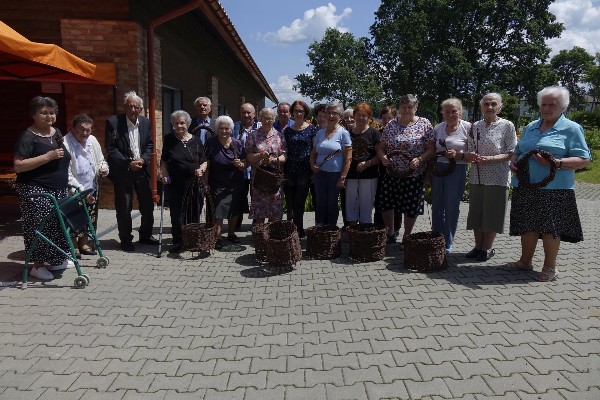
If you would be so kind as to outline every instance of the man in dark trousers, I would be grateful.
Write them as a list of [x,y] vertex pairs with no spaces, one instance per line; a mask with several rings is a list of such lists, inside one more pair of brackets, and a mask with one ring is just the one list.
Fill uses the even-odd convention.
[[154,207],[150,185],[150,178],[149,167],[154,145],[152,141],[150,119],[139,115],[143,107],[143,101],[133,90],[125,94],[124,100],[125,114],[112,115],[106,122],[105,141],[107,156],[107,160],[110,170],[109,178],[114,183],[115,207],[121,248],[125,251],[134,251],[131,214],[133,189],[135,189],[141,215],[141,225],[139,231],[139,242],[158,246],[158,240],[152,236],[152,232],[154,220],[153,211]]

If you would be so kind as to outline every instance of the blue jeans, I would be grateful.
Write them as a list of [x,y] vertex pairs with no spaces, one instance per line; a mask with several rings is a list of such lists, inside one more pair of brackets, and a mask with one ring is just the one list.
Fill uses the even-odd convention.
[[317,199],[317,206],[315,220],[317,225],[337,225],[339,213],[338,203],[339,189],[335,186],[340,175],[340,172],[330,172],[320,171],[314,175],[314,182]]
[[[457,228],[460,210],[460,204],[465,188],[467,164],[456,164],[454,171],[450,174],[444,177],[431,176],[432,196],[432,230],[443,234],[446,242],[446,249],[451,251],[453,241]],[[448,164],[438,162],[436,166],[441,171],[445,170],[448,166]]]

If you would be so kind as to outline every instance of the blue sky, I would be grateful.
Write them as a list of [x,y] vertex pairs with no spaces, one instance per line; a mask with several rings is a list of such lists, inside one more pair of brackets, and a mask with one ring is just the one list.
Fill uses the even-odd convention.
[[[374,22],[374,13],[382,3],[377,0],[334,0],[330,2],[313,0],[297,1],[267,0],[219,0],[252,56],[280,101],[293,101],[302,97],[291,89],[296,75],[309,72],[307,52],[309,45],[315,40],[319,41],[328,27],[336,27],[341,30],[350,32],[356,37],[369,36],[369,28]],[[570,49],[574,46],[582,47],[592,54],[600,52],[600,0],[557,0],[550,5],[550,9],[565,26],[565,30],[560,38],[551,39],[548,43],[552,50],[552,55],[563,49]]]

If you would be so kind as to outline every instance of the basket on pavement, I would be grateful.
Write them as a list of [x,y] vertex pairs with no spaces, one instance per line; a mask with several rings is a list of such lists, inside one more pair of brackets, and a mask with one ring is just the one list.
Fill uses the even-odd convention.
[[216,226],[211,223],[191,223],[182,226],[182,250],[194,252],[207,251],[214,250],[216,243]]
[[349,241],[349,254],[352,259],[362,262],[370,262],[382,260],[385,255],[385,250],[387,238],[386,233],[386,229],[384,225],[376,224],[360,224],[347,227]]
[[260,223],[252,226],[252,236],[253,242],[255,249],[256,260],[261,263],[267,263],[267,241],[268,229],[269,223]]
[[447,265],[446,260],[445,241],[444,236],[440,233],[428,231],[430,232],[420,232],[405,236],[403,240],[404,250],[404,267],[420,272],[432,272],[445,269]]
[[297,263],[302,258],[302,254],[299,236],[295,224],[291,221],[276,221],[269,224],[267,228],[266,242],[267,248],[267,260],[270,265],[276,267],[288,267]]
[[339,257],[341,253],[341,231],[339,227],[335,226],[314,226],[306,229],[307,245],[307,256],[314,259],[331,259]]

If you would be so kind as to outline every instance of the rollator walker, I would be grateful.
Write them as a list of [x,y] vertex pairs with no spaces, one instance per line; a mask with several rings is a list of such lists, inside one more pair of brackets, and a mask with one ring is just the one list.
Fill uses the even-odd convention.
[[[29,266],[31,255],[39,240],[43,240],[63,254],[74,263],[76,270],[78,276],[74,279],[74,287],[80,289],[84,288],[89,284],[90,280],[89,276],[82,273],[81,267],[76,257],[75,248],[71,239],[71,234],[78,234],[83,233],[92,239],[99,256],[95,266],[98,268],[105,268],[109,265],[109,261],[108,257],[104,256],[98,240],[96,234],[86,203],[86,198],[92,192],[92,188],[82,191],[75,187],[71,187],[77,191],[72,196],[57,200],[55,196],[47,193],[38,193],[30,195],[30,197],[47,197],[52,203],[51,209],[47,216],[44,217],[37,227],[32,245],[26,255],[23,273],[23,280],[21,288],[26,289],[28,285]],[[69,245],[70,255],[60,248],[43,234],[44,229],[49,220],[55,216],[58,218],[59,224],[66,239]]]

